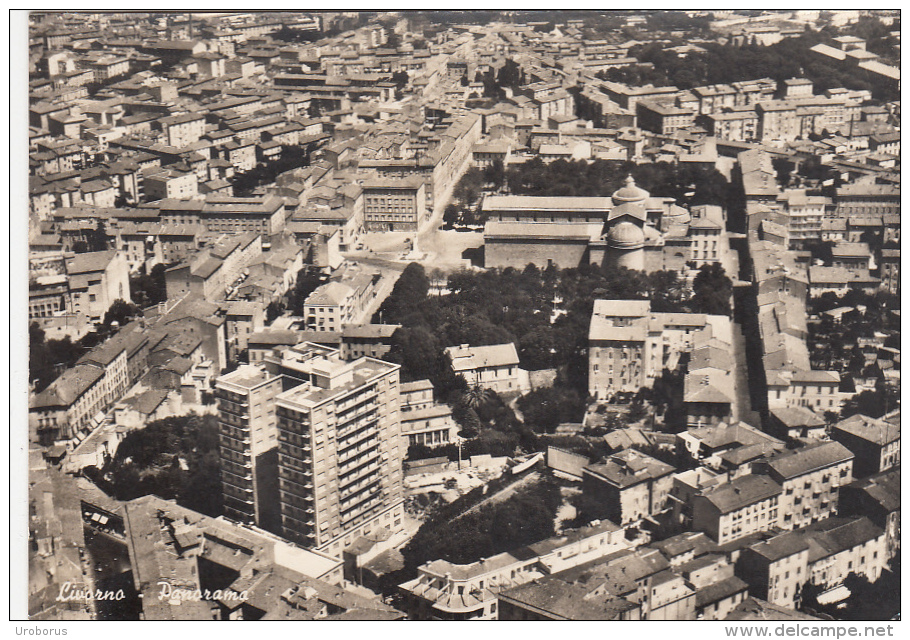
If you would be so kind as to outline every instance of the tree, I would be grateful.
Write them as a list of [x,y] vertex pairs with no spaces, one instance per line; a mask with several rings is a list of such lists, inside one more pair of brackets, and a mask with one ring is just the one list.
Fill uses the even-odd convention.
[[309,266],[305,266],[296,274],[295,284],[294,288],[288,293],[286,307],[291,310],[293,315],[302,316],[304,304],[308,296],[320,286],[325,280],[325,276],[316,268]]
[[279,301],[271,301],[266,308],[266,324],[270,324],[283,314],[285,310],[285,306],[283,302]]
[[221,516],[221,497],[218,422],[216,416],[189,414],[151,422],[145,428],[128,433],[120,445],[115,456],[105,466],[101,474],[106,486],[101,486],[119,500],[129,500],[152,493],[166,499],[176,499],[178,503],[213,517]]
[[146,308],[167,300],[166,283],[166,277],[167,265],[159,263],[154,266],[150,273],[146,274],[144,266],[139,274],[130,277],[130,298],[141,308]]
[[[440,559],[459,564],[466,564],[546,539],[555,533],[555,514],[561,502],[559,485],[550,481],[541,481],[526,487],[521,487],[502,501],[484,504],[477,508],[464,513],[484,497],[482,492],[467,494],[423,524],[415,535],[401,550],[407,569],[411,572],[416,572],[417,567],[431,560]],[[487,495],[491,494],[497,489],[491,488]]]
[[583,420],[586,405],[583,397],[574,389],[563,386],[555,386],[537,389],[517,399],[517,405],[523,416],[525,424],[535,431],[549,433],[554,432],[559,424],[570,422],[579,423]]
[[[68,335],[59,340],[53,339],[45,341],[45,333],[36,322],[31,322],[29,330],[29,374],[30,382],[35,384],[34,391],[39,393],[48,387],[64,370],[73,366],[86,351],[83,341],[74,344]],[[95,336],[93,332],[88,336]]]
[[456,402],[453,408],[452,416],[454,421],[461,427],[461,436],[467,438],[474,438],[481,432],[482,424],[475,410],[464,402]]
[[110,328],[115,321],[121,327],[128,323],[131,319],[141,315],[141,310],[134,304],[128,303],[121,299],[116,299],[103,317],[102,325]]
[[849,399],[844,403],[840,414],[843,419],[859,414],[874,418],[880,418],[890,411],[899,407],[899,391],[880,382],[873,391],[865,390]]
[[393,73],[390,79],[390,81],[400,88],[406,87],[410,79],[407,71],[400,70]]
[[403,381],[438,378],[439,372],[439,361],[442,353],[442,349],[435,335],[423,326],[408,327],[403,325],[392,334],[390,350],[386,358],[391,362],[402,364],[401,377]]
[[490,389],[482,386],[482,385],[476,383],[469,386],[468,390],[464,393],[463,398],[466,405],[472,409],[476,409],[492,399],[494,392]]
[[694,312],[717,315],[731,315],[731,300],[733,289],[731,280],[727,277],[723,268],[719,263],[703,264],[694,280],[693,285],[694,294],[691,302]]
[[484,180],[493,185],[494,189],[501,189],[505,182],[505,172],[503,162],[496,158],[489,166],[484,169],[483,174]]
[[455,204],[450,204],[445,207],[443,215],[443,223],[447,228],[451,228],[458,223],[460,216],[459,208]]
[[99,219],[95,227],[89,231],[87,239],[88,251],[95,252],[106,251],[108,247],[108,240],[105,221],[103,219]]
[[404,270],[396,282],[390,294],[383,302],[373,320],[379,322],[381,317],[383,322],[390,323],[401,323],[404,318],[417,310],[426,299],[429,291],[429,280],[423,267],[417,263],[410,263]]
[[397,49],[401,44],[401,40],[399,35],[393,31],[389,31],[384,47],[391,49]]

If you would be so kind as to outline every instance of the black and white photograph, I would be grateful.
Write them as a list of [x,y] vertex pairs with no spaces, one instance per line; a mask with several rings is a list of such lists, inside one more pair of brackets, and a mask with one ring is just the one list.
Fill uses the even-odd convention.
[[[579,621],[619,623],[594,633],[892,637],[900,629],[900,208],[900,9],[629,8],[280,9],[225,7],[11,10],[11,231],[10,620],[17,636],[123,637],[147,621],[174,621],[153,631],[180,638],[199,621]],[[252,628],[222,625],[218,635],[249,638]],[[367,631],[363,624],[329,627],[343,634]],[[455,638],[465,627],[429,627]]]

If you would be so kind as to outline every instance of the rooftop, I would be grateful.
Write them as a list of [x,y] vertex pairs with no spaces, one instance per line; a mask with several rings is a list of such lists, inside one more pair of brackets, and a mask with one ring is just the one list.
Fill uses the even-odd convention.
[[802,449],[779,454],[769,459],[768,466],[785,481],[819,469],[850,461],[854,458],[854,454],[841,444],[837,442],[823,442],[807,446]]
[[703,492],[703,496],[718,509],[721,514],[725,514],[737,511],[745,507],[768,499],[781,493],[781,486],[766,476],[749,474],[735,479],[728,483],[722,484]]
[[857,414],[835,424],[832,428],[835,432],[842,432],[882,446],[895,442],[900,440],[900,427],[883,420],[875,419],[861,414]]
[[643,482],[660,478],[674,472],[674,467],[633,449],[627,449],[621,452],[613,454],[602,464],[588,465],[583,471],[600,478],[612,485],[621,488],[629,487]]
[[466,345],[447,347],[445,351],[452,361],[452,367],[455,372],[470,371],[492,367],[518,367],[519,360],[514,343],[504,343],[506,344],[478,346],[473,347]]

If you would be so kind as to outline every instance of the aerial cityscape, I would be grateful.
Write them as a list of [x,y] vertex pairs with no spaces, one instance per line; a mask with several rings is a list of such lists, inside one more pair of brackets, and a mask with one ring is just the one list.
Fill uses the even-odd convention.
[[515,10],[212,12],[29,12],[28,17],[28,358],[27,461],[27,536],[28,596],[20,621],[252,620],[900,621],[900,10]]

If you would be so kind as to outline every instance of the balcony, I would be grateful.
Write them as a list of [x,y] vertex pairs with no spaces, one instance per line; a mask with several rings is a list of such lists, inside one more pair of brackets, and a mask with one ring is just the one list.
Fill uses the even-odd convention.
[[377,443],[372,450],[356,458],[349,458],[348,461],[338,467],[339,477],[347,476],[348,474],[353,472],[362,466],[365,466],[369,461],[378,460],[379,456],[378,445]]
[[248,435],[244,437],[240,438],[224,433],[220,433],[221,437],[234,443],[238,443],[240,445],[244,448],[249,446],[251,444],[251,440]]
[[347,424],[344,428],[336,431],[336,439],[340,441],[345,439],[365,428],[369,428],[375,425],[378,420],[378,416],[370,416],[359,419],[354,423]]
[[[343,475],[367,463],[368,460],[379,457],[379,442],[372,442],[369,446],[363,447],[358,451],[352,450],[350,454],[346,456],[344,461],[339,466],[339,475]],[[341,457],[339,455],[339,462]]]
[[340,458],[349,454],[353,450],[361,450],[372,440],[377,440],[376,434],[370,431],[361,436],[359,439],[354,439],[349,442],[344,443],[344,445],[338,444],[338,454]]
[[344,506],[344,502],[349,498],[361,492],[365,489],[379,484],[381,480],[375,477],[369,478],[369,477],[354,485],[353,485],[346,489],[339,492],[339,498],[343,508]]
[[373,462],[355,470],[345,477],[344,480],[339,480],[339,489],[344,492],[349,486],[361,480],[368,475],[379,469],[379,462]]
[[342,407],[336,408],[336,416],[339,421],[348,421],[356,419],[365,414],[374,410],[379,406],[372,398],[361,404],[350,405],[353,408]]

